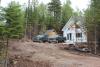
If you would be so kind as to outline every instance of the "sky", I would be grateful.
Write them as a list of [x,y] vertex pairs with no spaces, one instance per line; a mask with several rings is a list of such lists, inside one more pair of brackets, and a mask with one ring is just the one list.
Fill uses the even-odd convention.
[[[72,4],[71,3],[71,7],[76,11],[77,9],[82,10],[87,8],[89,4],[89,1],[91,0],[70,0]],[[1,5],[5,7],[6,6],[7,6],[9,2],[14,1],[14,0],[1,0]],[[27,0],[15,0],[17,1],[22,4],[27,3],[29,1]],[[46,4],[51,1],[49,0],[38,0],[40,4],[42,2]],[[62,4],[67,0],[60,0],[62,3]]]

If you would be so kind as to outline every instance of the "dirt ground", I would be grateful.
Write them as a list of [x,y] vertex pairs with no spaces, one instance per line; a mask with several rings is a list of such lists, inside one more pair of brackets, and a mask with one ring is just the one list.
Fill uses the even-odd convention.
[[[34,61],[40,61],[41,64],[42,61],[44,61],[44,64],[49,63],[52,65],[50,67],[100,67],[100,58],[90,56],[82,55],[82,56],[70,53],[69,51],[60,49],[57,45],[59,44],[54,44],[50,43],[52,44],[46,43],[37,43],[29,41],[27,42],[16,41],[14,42],[10,42],[9,45],[9,58],[11,58],[15,61],[11,62],[11,63],[15,64],[16,66],[12,66],[15,67],[43,67],[44,66],[33,66],[32,65]],[[18,62],[19,61],[20,61],[19,63],[20,63],[20,66],[18,66],[16,65]],[[24,64],[27,64],[27,66],[21,66],[22,63]],[[50,66],[46,65],[44,67],[49,67]],[[23,62],[22,62],[20,60],[23,59]],[[25,61],[26,58],[28,62]],[[39,62],[37,62],[37,65],[39,64]],[[32,62],[32,64],[28,63],[31,62]],[[29,66],[30,64],[31,66]]]

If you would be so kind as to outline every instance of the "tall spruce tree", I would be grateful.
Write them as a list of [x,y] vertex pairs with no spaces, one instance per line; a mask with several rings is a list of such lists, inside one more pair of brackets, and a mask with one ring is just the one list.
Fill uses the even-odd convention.
[[91,6],[94,19],[94,21],[95,23],[100,24],[100,0],[91,0]]
[[59,22],[61,18],[61,4],[60,0],[51,0],[51,1],[48,5],[48,9],[50,12],[54,17],[54,21]]
[[96,31],[94,30],[96,26],[97,28],[97,25],[99,30],[100,25],[100,3],[99,5],[100,1],[98,0],[91,0],[91,3],[89,7],[85,12],[86,22],[87,29],[92,32]]
[[5,14],[6,12],[5,17],[6,21],[7,20],[6,24],[8,25],[9,37],[14,38],[21,38],[23,36],[24,30],[24,15],[22,10],[21,9],[21,5],[20,7],[19,3],[17,3],[14,1],[13,1],[7,6],[9,7],[5,8]]
[[46,31],[46,27],[47,19],[47,15],[48,13],[47,8],[45,4],[41,3],[42,4],[39,4],[37,8],[39,17],[38,16],[39,24],[39,29],[40,33],[42,33]]
[[[91,3],[88,9],[85,11],[85,17],[86,17],[86,26],[87,26],[87,30],[88,30],[88,41],[91,41],[91,42],[94,41],[95,42],[95,45],[94,45],[94,43],[92,43],[94,46],[91,48],[95,50],[96,49],[96,46],[95,46],[96,44],[99,44],[100,41],[100,36],[99,36],[100,32],[99,31],[100,31],[100,0],[91,0]],[[98,48],[100,52],[100,45],[98,45]],[[91,45],[91,44],[90,44]],[[95,48],[94,48],[95,47]],[[96,52],[96,51],[95,51]]]
[[69,19],[73,14],[73,10],[70,5],[71,5],[71,4],[70,0],[65,1],[67,2],[62,6],[62,26],[64,26]]
[[60,0],[51,0],[50,4],[49,2],[48,5],[48,10],[50,13],[50,18],[54,17],[53,18],[53,19],[54,20],[49,23],[52,24],[50,28],[52,28],[56,30],[58,33],[60,31],[60,27],[61,23],[60,24],[61,20],[61,4]]
[[[99,46],[100,42],[100,35],[99,37],[100,33],[100,0],[91,0],[91,6],[93,9],[92,14],[93,12],[93,20],[94,28],[94,32],[95,36],[94,34],[95,40],[95,45],[98,45],[98,49],[100,53],[100,44]],[[96,51],[95,50],[95,52],[96,52]]]

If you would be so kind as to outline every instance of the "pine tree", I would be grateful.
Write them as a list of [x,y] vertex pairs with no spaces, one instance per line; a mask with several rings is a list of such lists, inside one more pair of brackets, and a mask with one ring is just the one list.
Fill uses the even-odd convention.
[[24,30],[24,14],[22,10],[21,11],[21,6],[17,3],[14,1],[13,1],[7,6],[9,7],[5,8],[5,14],[6,12],[5,17],[6,21],[7,19],[6,25],[7,23],[9,30],[8,28],[9,34],[9,36],[12,38],[21,38],[23,36]]
[[[95,43],[95,44],[92,48],[93,50],[95,46],[96,47],[97,44],[99,44],[100,40],[100,35],[99,37],[100,31],[99,33],[100,29],[100,0],[91,0],[91,3],[89,7],[85,12],[86,22],[87,29],[88,31],[88,36],[89,34],[88,39],[90,41],[94,41]],[[98,45],[98,47],[100,51],[100,46]],[[94,44],[93,42],[92,44]],[[90,45],[91,45],[91,44],[90,43]],[[96,51],[95,50],[95,52],[96,52]]]
[[71,4],[70,0],[65,1],[67,2],[62,6],[62,25],[63,27],[73,14],[73,10],[70,5],[71,5]]
[[[48,5],[48,10],[50,14],[50,19],[51,17],[52,21],[50,21],[51,27],[49,28],[55,29],[58,33],[60,31],[60,27],[61,23],[60,24],[61,20],[61,4],[60,0],[51,0],[50,4],[49,2]],[[53,20],[52,18],[53,16]]]
[[61,18],[61,4],[60,0],[51,0],[51,1],[48,5],[48,9],[50,12],[54,17],[54,21],[59,22]]

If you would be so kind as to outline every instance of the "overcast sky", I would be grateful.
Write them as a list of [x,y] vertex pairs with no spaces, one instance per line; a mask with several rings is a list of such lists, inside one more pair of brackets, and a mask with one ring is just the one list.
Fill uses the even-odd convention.
[[[86,9],[88,6],[90,0],[70,0],[71,2],[73,4],[71,5],[73,9],[77,10],[76,9],[79,9],[82,10],[82,9]],[[1,4],[2,6],[7,6],[8,3],[11,2],[12,0],[1,0]],[[27,3],[28,2],[28,0],[15,0],[22,4],[24,3]],[[38,0],[40,3],[42,2],[46,4],[51,1],[50,0]],[[64,3],[66,0],[61,0],[62,3]],[[13,0],[14,1],[14,0]]]

